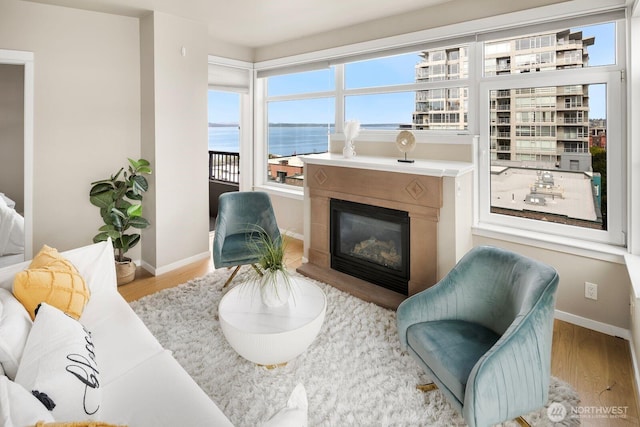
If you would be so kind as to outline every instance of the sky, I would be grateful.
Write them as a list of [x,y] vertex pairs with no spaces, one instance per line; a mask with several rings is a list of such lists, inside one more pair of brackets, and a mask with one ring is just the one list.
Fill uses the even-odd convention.
[[[348,89],[415,82],[414,66],[420,58],[414,53],[361,62],[345,64],[345,85]],[[415,101],[414,92],[356,96],[347,97],[345,103],[345,120],[357,119],[362,123],[410,123]],[[334,123],[334,98],[325,98],[274,103],[270,104],[268,113],[269,121],[273,123]],[[331,91],[335,86],[333,69],[324,69],[310,72],[271,77],[269,81],[269,95],[277,95],[321,91]],[[615,63],[615,24],[609,23],[600,25],[572,29],[572,31],[583,31],[583,38],[595,36],[595,44],[588,47],[590,67]],[[239,123],[239,95],[234,93],[217,92],[209,91],[209,123]],[[590,118],[606,118],[606,110],[605,85],[593,85],[590,89]]]

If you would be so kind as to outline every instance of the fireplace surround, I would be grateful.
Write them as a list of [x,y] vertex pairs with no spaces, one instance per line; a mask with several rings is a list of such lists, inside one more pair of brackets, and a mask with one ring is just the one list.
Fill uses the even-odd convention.
[[[347,159],[338,154],[326,153],[301,157],[305,163],[304,254],[305,262],[297,269],[300,273],[387,308],[395,309],[406,298],[435,284],[440,277],[451,269],[462,255],[471,248],[473,165],[466,162],[417,160],[414,164],[400,164],[393,158],[359,156]],[[331,199],[339,200],[406,212],[410,236],[409,243],[408,276],[406,292],[389,289],[332,268],[331,227]]]

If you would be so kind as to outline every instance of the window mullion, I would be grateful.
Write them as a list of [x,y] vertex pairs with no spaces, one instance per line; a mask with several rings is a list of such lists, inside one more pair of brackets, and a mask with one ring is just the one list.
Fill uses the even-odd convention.
[[335,134],[342,134],[344,131],[345,109],[345,90],[344,65],[340,64],[335,66]]
[[321,92],[313,92],[297,94],[285,95],[269,96],[265,98],[266,103],[271,102],[288,101],[309,99],[326,98],[330,98],[335,96],[335,91],[325,91]]
[[410,92],[433,89],[445,89],[450,88],[465,87],[469,86],[469,79],[458,79],[454,80],[447,80],[431,82],[424,82],[408,84],[373,87],[346,89],[342,92],[346,96],[366,95],[375,94],[406,92]]

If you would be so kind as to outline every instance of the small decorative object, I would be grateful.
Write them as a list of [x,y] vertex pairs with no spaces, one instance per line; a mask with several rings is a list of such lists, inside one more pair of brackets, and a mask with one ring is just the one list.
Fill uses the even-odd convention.
[[359,121],[355,120],[346,121],[344,126],[345,142],[345,146],[343,150],[343,156],[346,158],[351,158],[356,156],[355,148],[353,142],[354,139],[358,136],[360,129],[360,125]]
[[262,227],[256,226],[251,239],[248,243],[251,251],[259,255],[260,259],[253,282],[258,284],[262,300],[265,305],[269,307],[279,307],[284,305],[288,302],[291,295],[292,282],[290,274],[285,265],[284,258],[286,247],[286,241],[281,234],[274,240]]
[[105,224],[99,229],[100,233],[93,237],[93,243],[105,241],[110,237],[114,248],[116,252],[115,257],[118,286],[130,282],[135,278],[135,265],[130,258],[125,257],[125,253],[139,242],[141,237],[140,233],[124,234],[129,228],[143,229],[149,226],[149,221],[142,217],[142,205],[143,193],[149,189],[147,179],[142,175],[151,173],[150,163],[144,159],[134,160],[129,158],[128,172],[122,168],[108,179],[93,182],[90,192],[90,203],[100,208],[100,214]]
[[397,136],[396,140],[396,144],[399,150],[404,153],[404,159],[398,159],[398,162],[408,163],[412,163],[415,161],[407,158],[407,153],[411,151],[415,148],[415,137],[412,132],[406,130],[402,130]]

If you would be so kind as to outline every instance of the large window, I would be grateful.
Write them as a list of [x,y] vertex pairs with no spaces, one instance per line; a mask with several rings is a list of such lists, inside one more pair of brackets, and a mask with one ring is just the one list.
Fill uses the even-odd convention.
[[[331,141],[341,142],[344,121],[354,119],[361,123],[360,141],[392,142],[400,129],[412,129],[420,142],[464,136],[471,143],[474,134],[480,136],[478,168],[478,225],[506,227],[622,245],[625,210],[623,194],[625,106],[624,91],[624,21],[620,12],[610,12],[603,24],[593,16],[560,21],[555,29],[548,23],[479,34],[417,45],[414,51],[404,46],[395,55],[392,49],[383,54],[357,53],[350,62],[347,58],[323,59],[309,65],[326,69],[264,77],[264,109],[267,120],[264,131],[267,142],[269,164],[281,164],[278,171],[268,168],[268,179],[279,184],[301,184],[305,172],[299,169],[295,180],[285,170],[298,154],[326,151]],[[291,70],[305,68],[296,63]]]
[[240,93],[215,90],[208,90],[208,143],[209,151],[230,152],[238,153],[240,142]]
[[335,74],[332,69],[326,69],[275,76],[267,79],[267,100],[266,104],[267,128],[267,166],[266,173],[268,182],[301,187],[304,183],[304,173],[303,162],[299,159],[299,155],[328,152],[329,134],[334,133],[335,107]]
[[330,135],[342,135],[344,121],[359,120],[363,132],[396,131],[403,129],[451,132],[468,129],[469,89],[469,49],[467,45],[460,45],[421,50],[410,53],[344,63],[317,70],[270,75],[262,80],[266,121],[264,133],[267,141],[267,158],[266,179],[271,183],[302,186],[304,177],[303,163],[296,157],[302,154],[328,152]]
[[[481,222],[592,240],[607,243],[624,244],[622,229],[624,210],[622,203],[622,165],[623,94],[621,87],[621,64],[616,64],[616,25],[609,23],[599,25],[485,42],[484,61],[486,78],[480,83],[481,113],[480,135],[487,135],[488,154],[480,163],[480,216]],[[499,59],[516,66],[501,71],[491,61]],[[542,66],[541,57],[557,58],[554,67]],[[527,55],[536,55],[536,59],[526,63],[518,58],[524,50]],[[591,66],[592,59],[599,67]],[[554,63],[546,60],[546,66]]]
[[239,165],[240,153],[241,93],[209,89],[208,94],[208,138],[209,160],[209,180],[239,184]]

